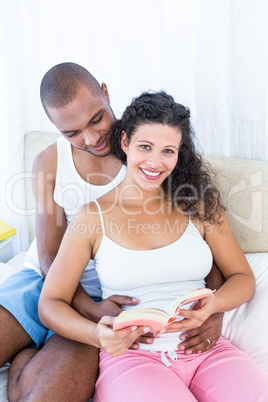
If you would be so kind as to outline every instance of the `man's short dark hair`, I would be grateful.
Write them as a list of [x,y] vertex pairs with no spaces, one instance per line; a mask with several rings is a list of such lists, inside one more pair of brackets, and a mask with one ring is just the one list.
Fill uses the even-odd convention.
[[46,113],[47,111],[47,107],[54,108],[60,108],[67,105],[76,97],[78,90],[82,87],[88,88],[94,96],[103,96],[102,88],[93,75],[83,67],[75,63],[70,62],[66,62],[54,66],[45,74],[42,80],[40,90],[41,101]]

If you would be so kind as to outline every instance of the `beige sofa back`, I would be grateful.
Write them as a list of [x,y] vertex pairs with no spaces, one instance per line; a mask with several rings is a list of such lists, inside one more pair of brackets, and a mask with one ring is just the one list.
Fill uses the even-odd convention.
[[35,237],[35,200],[33,195],[31,179],[29,174],[32,172],[32,168],[34,160],[37,154],[56,141],[61,134],[57,133],[51,133],[36,131],[25,134],[24,147],[24,163],[25,171],[27,175],[25,180],[26,192],[27,205],[28,225],[29,239],[31,243]]
[[[216,181],[222,195],[223,203],[226,208],[226,216],[234,234],[241,247],[245,253],[268,252],[268,162],[256,161],[211,155],[203,155],[205,160],[209,162],[216,174]],[[35,157],[38,153],[57,140],[60,134],[34,131],[25,135],[25,172],[31,172],[33,162]],[[34,240],[35,232],[35,224],[34,209],[35,203],[32,191],[30,178],[26,178],[26,189],[27,205],[28,211],[33,211],[28,216],[29,233],[30,241]]]

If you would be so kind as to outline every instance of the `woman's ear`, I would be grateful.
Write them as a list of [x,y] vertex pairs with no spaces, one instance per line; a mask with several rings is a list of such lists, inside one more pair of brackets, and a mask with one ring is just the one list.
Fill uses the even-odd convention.
[[121,134],[121,146],[122,150],[126,153],[128,144],[128,140],[126,132],[123,130]]

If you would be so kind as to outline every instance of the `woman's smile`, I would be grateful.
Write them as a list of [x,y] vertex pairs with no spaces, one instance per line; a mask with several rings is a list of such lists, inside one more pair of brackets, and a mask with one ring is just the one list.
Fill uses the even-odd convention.
[[154,171],[142,168],[140,168],[140,169],[142,173],[147,179],[152,180],[156,180],[160,177],[163,172],[159,171]]

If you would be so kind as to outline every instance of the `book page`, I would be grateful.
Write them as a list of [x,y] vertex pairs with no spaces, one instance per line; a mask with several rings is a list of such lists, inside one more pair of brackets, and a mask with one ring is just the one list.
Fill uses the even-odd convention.
[[209,295],[214,292],[210,289],[206,288],[202,288],[193,291],[178,298],[173,304],[171,308],[171,315],[174,316],[176,315],[176,311],[183,305],[189,304],[193,302]]
[[149,326],[152,332],[158,331],[164,328],[170,318],[169,314],[164,311],[160,309],[148,308],[142,308],[140,309],[134,309],[121,312],[118,317],[117,317],[113,326],[113,329],[116,330],[135,325],[140,326]]

